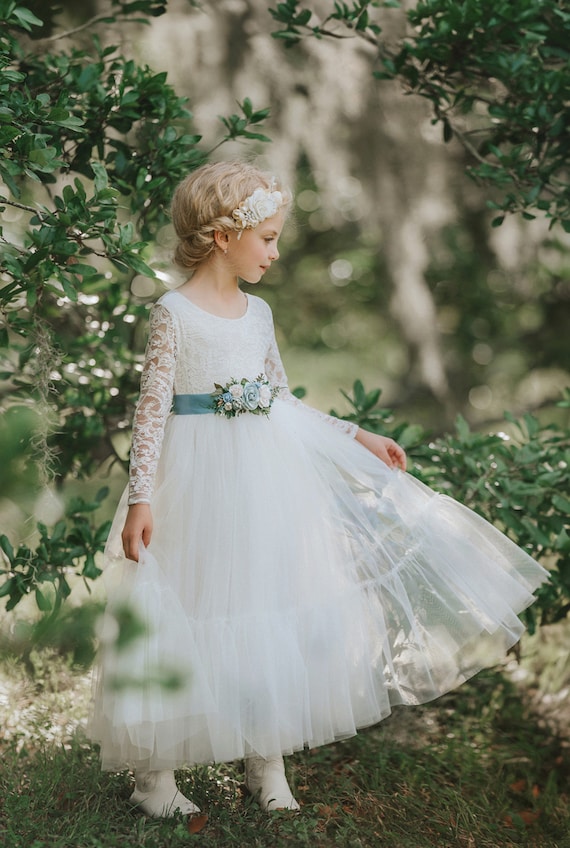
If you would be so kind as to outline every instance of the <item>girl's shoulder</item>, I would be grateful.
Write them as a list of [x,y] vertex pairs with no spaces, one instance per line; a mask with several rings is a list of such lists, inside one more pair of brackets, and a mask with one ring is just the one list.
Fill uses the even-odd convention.
[[273,320],[272,311],[268,303],[261,297],[249,293],[247,294],[248,304],[248,309],[257,314],[271,321]]
[[172,312],[176,310],[176,304],[178,299],[180,295],[176,293],[176,290],[169,290],[162,295],[153,305],[153,307],[160,306],[165,307],[168,311]]
[[174,323],[178,323],[177,319],[181,319],[186,314],[187,304],[185,304],[186,298],[174,289],[164,292],[152,305],[150,310],[151,320],[153,316],[164,316],[165,311],[169,314],[170,318]]

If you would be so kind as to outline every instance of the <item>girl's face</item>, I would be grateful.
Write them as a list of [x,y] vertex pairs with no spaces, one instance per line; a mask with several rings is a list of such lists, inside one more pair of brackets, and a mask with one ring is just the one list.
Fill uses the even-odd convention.
[[243,230],[239,241],[236,232],[230,232],[229,238],[227,258],[238,277],[249,283],[258,283],[271,264],[279,258],[277,245],[284,224],[285,216],[282,210],[275,215],[263,221],[254,228]]

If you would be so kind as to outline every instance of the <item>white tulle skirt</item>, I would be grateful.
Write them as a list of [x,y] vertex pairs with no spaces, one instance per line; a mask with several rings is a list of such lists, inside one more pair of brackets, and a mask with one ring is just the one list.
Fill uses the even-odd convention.
[[[434,493],[408,474],[391,470],[359,444],[302,408],[276,400],[269,418],[247,414],[231,420],[213,415],[174,416],[168,419],[152,506],[155,527],[150,546],[137,566],[122,557],[120,534],[126,514],[126,492],[118,508],[108,546],[109,603],[107,633],[126,600],[147,623],[146,634],[121,649],[102,645],[90,735],[101,744],[103,768],[173,768],[186,764],[237,759],[252,753],[269,756],[339,740],[386,717],[394,704],[417,704],[435,698],[501,658],[524,630],[516,615],[534,601],[532,591],[547,578],[545,570],[481,517],[449,498]],[[159,683],[173,672],[183,683],[174,689]]]

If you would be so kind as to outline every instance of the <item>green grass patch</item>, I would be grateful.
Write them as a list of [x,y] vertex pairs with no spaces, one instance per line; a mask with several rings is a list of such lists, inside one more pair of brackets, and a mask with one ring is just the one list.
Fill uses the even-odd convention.
[[[185,820],[147,820],[126,803],[133,785],[130,773],[101,773],[97,751],[77,733],[70,737],[65,728],[58,740],[47,727],[44,701],[63,714],[66,697],[75,702],[69,672],[62,672],[62,688],[58,693],[55,673],[40,686],[30,682],[12,690],[24,703],[25,727],[17,728],[13,721],[11,733],[0,733],[0,843],[8,848],[163,848],[194,844],[204,848],[268,848],[274,846],[325,848],[509,848],[514,845],[541,848],[570,848],[570,747],[550,732],[522,701],[519,690],[498,672],[480,674],[477,679],[428,706],[398,709],[388,720],[348,741],[295,755],[286,760],[290,781],[302,806],[301,814],[282,813],[269,815],[260,810],[243,789],[241,763],[199,767],[178,772],[180,788],[208,813],[208,821],[200,833],[190,834]],[[40,719],[35,727],[28,706],[34,690]],[[12,667],[7,675],[14,681],[17,670]]]

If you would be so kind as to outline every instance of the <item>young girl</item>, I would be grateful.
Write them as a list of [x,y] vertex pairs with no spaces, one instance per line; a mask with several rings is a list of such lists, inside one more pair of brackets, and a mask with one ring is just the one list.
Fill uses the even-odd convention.
[[[103,769],[135,768],[135,789],[130,800],[149,816],[197,813],[199,808],[176,789],[173,769],[186,765],[245,758],[245,783],[264,809],[299,809],[286,779],[281,755],[345,738],[389,715],[392,704],[417,704],[435,698],[497,660],[519,639],[523,628],[516,614],[533,602],[532,591],[547,578],[544,569],[479,516],[448,497],[436,494],[405,473],[405,453],[395,442],[305,406],[290,393],[275,339],[271,310],[261,298],[241,292],[239,280],[257,284],[279,255],[277,245],[291,198],[286,190],[255,166],[223,162],[199,168],[181,183],[174,196],[171,215],[179,240],[175,259],[190,274],[186,283],[162,296],[151,311],[149,340],[134,423],[129,486],[118,509],[107,548],[118,563],[121,591],[145,616],[149,631],[129,649],[104,652],[96,699],[93,736],[100,741]],[[158,671],[175,669],[186,683],[172,691],[155,684]]]

